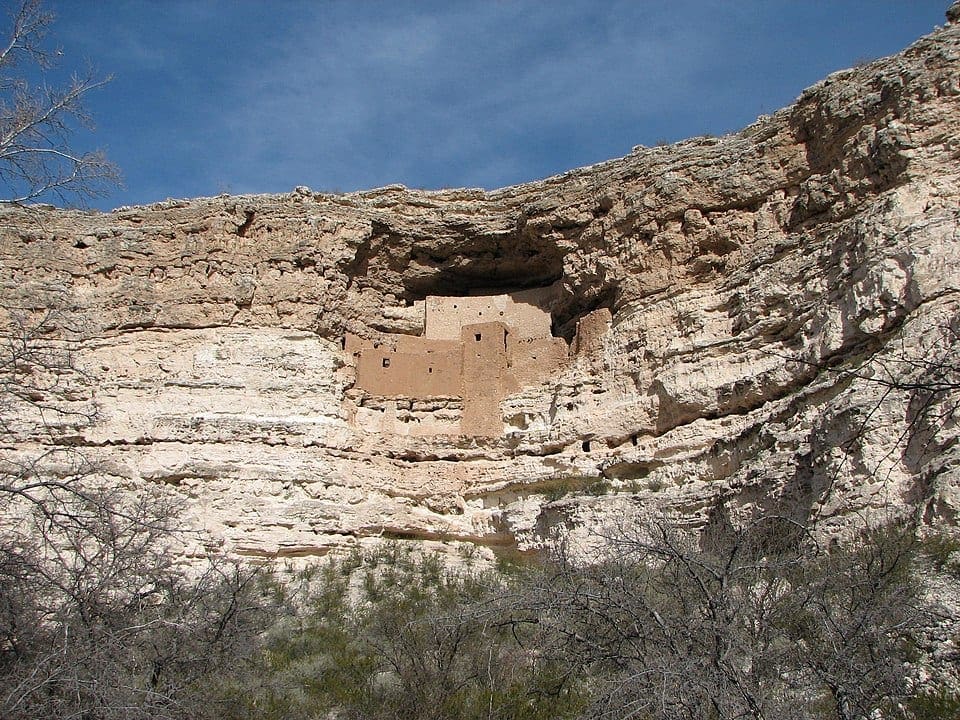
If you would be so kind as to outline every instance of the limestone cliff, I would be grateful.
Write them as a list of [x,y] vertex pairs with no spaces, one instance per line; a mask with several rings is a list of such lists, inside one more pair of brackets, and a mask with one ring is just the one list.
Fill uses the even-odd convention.
[[[579,534],[626,516],[679,508],[694,522],[707,522],[722,502],[729,512],[756,507],[841,521],[852,509],[913,506],[931,523],[955,522],[960,505],[960,454],[957,419],[960,312],[960,24],[935,31],[897,56],[833,75],[803,93],[795,104],[731,136],[694,139],[503,190],[416,191],[397,186],[333,196],[303,188],[281,196],[221,196],[95,213],[37,208],[0,211],[0,297],[8,324],[23,317],[29,326],[52,307],[58,330],[43,340],[72,350],[77,368],[70,397],[80,414],[45,417],[10,420],[19,440],[5,453],[35,454],[51,443],[79,447],[111,484],[131,489],[158,482],[186,499],[190,517],[214,541],[253,556],[307,556],[378,536],[469,541],[493,547],[534,548],[557,529]],[[455,298],[510,298],[530,296],[551,329],[534,337],[554,353],[546,364],[518,345],[471,365],[460,345],[438,345],[456,378],[445,384],[385,385],[358,383],[358,348],[425,349],[431,340],[422,320],[429,301],[452,306]]]

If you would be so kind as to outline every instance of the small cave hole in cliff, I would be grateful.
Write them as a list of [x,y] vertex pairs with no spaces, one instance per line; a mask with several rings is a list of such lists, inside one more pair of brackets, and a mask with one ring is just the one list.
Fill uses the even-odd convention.
[[255,211],[251,210],[244,211],[245,220],[236,228],[235,233],[238,237],[245,237],[247,232],[254,222],[256,215]]

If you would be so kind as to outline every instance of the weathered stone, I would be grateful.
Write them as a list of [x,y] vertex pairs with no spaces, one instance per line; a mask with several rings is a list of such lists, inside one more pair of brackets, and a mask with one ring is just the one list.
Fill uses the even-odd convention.
[[[185,499],[195,525],[244,555],[303,557],[384,535],[534,548],[558,529],[585,539],[600,526],[634,515],[676,509],[700,523],[721,500],[734,511],[757,508],[828,517],[841,527],[848,512],[914,507],[930,522],[955,522],[960,505],[960,454],[955,391],[930,392],[932,380],[955,372],[960,313],[960,234],[958,227],[960,128],[960,25],[950,24],[894,57],[833,75],[803,93],[795,104],[731,136],[688,140],[503,190],[414,191],[400,186],[329,196],[301,188],[288,195],[203,198],[100,213],[12,208],[0,209],[0,300],[9,313],[35,323],[52,307],[62,331],[45,339],[73,350],[79,371],[73,401],[78,416],[7,418],[18,439],[8,453],[37,454],[50,443],[65,442],[101,462],[105,478],[127,489],[160,482]],[[410,373],[420,369],[429,342],[458,349],[457,378],[405,392],[360,380],[354,354],[377,345],[409,357]],[[454,303],[475,310],[477,327],[517,331],[502,353],[493,345],[468,361],[462,350],[476,332],[452,311]],[[531,311],[500,318],[508,295]],[[433,306],[438,324],[422,322]]]
[[946,17],[949,23],[955,23],[960,22],[960,2],[955,2],[946,10]]

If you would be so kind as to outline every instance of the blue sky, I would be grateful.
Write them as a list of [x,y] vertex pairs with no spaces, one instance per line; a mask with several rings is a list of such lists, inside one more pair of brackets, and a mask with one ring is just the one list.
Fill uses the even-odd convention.
[[76,138],[84,149],[103,148],[124,173],[124,188],[93,205],[100,208],[222,193],[287,192],[299,184],[326,191],[348,191],[399,182],[411,187],[498,187],[528,181],[628,153],[633,146],[734,131],[794,100],[801,90],[834,70],[898,51],[942,22],[947,0],[655,0],[551,1],[492,0],[417,2],[255,0],[46,0],[58,17],[49,36],[63,50],[62,65],[67,70],[89,63],[114,81],[91,95],[87,104],[97,124],[95,135]]

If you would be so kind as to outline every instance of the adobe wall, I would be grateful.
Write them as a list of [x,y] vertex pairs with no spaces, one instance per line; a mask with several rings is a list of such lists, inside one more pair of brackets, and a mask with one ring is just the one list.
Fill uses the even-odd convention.
[[461,423],[464,403],[458,398],[436,398],[425,400],[363,396],[349,415],[349,423],[367,433],[429,437],[441,435],[454,436],[462,434]]
[[573,355],[587,355],[602,350],[604,338],[610,329],[612,322],[612,314],[608,308],[599,308],[578,319],[576,333],[572,348]]
[[431,296],[426,299],[425,324],[425,337],[439,339],[460,339],[462,328],[480,323],[501,322],[507,325],[515,336],[531,338],[551,336],[551,315],[535,302],[545,293],[539,290],[491,296],[446,297]]
[[507,371],[507,351],[509,328],[502,322],[487,322],[463,327],[460,334],[462,353],[462,394],[464,406],[461,428],[462,434],[478,436],[495,436],[503,433],[503,424],[499,408],[499,402],[505,394],[504,382]]
[[568,344],[561,338],[552,337],[538,338],[517,338],[511,334],[508,338],[508,367],[513,387],[509,387],[509,392],[515,392],[523,386],[537,383],[561,366],[568,359]]
[[[371,396],[399,399],[455,398],[462,401],[462,414],[459,421],[460,434],[476,436],[496,436],[503,433],[503,424],[499,404],[503,398],[527,385],[542,381],[566,361],[568,350],[566,342],[551,335],[551,316],[540,304],[542,290],[492,296],[452,297],[428,297],[425,302],[423,336],[386,334],[378,344],[351,334],[344,337],[344,349],[356,373],[355,388]],[[358,409],[356,417],[367,427],[376,427],[389,433],[403,425],[403,432],[412,431],[415,425],[427,428],[422,417],[415,418],[415,423],[385,406],[384,410]]]
[[433,341],[407,336],[400,336],[394,348],[384,345],[376,345],[351,335],[346,348],[355,358],[356,378],[355,386],[373,395],[414,398],[443,397],[459,397],[461,393],[461,359],[460,343],[449,341]]

